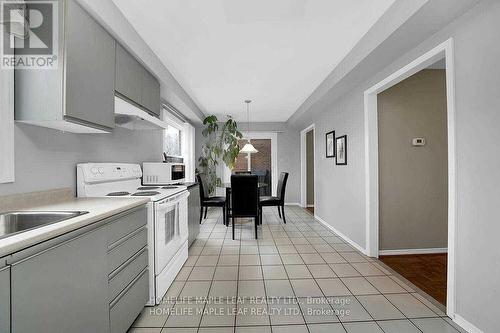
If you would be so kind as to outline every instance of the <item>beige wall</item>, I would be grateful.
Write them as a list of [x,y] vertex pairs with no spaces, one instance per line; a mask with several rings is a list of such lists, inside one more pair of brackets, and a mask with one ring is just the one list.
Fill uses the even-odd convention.
[[306,154],[307,162],[306,166],[307,176],[307,205],[314,205],[314,129],[306,133]]
[[[435,248],[447,248],[447,127],[445,70],[427,70],[420,72],[378,95],[379,156],[380,242],[380,250]],[[424,137],[427,143],[422,147],[415,147],[410,143],[414,137]]]

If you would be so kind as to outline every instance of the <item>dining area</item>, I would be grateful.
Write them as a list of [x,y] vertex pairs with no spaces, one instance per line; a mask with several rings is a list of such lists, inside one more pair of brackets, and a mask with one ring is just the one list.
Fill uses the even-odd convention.
[[207,178],[205,174],[201,173],[196,176],[200,187],[200,225],[207,216],[208,208],[218,208],[222,209],[223,224],[228,228],[231,224],[232,232],[232,239],[235,240],[235,232],[236,226],[253,221],[255,232],[255,239],[258,239],[258,234],[259,226],[262,225],[263,207],[277,207],[279,217],[286,225],[285,204],[286,187],[288,180],[289,172],[280,172],[275,196],[263,194],[272,193],[269,188],[271,184],[262,180],[258,175],[251,172],[236,172],[231,175],[230,182],[221,184],[224,190],[225,196],[216,196],[210,194]]

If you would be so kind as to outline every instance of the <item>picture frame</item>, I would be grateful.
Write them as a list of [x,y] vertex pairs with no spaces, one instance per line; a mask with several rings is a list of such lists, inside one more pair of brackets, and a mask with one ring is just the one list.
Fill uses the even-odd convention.
[[336,153],[336,165],[347,165],[347,135],[343,135],[343,136],[338,137],[337,136],[335,145]]
[[336,150],[335,149],[335,131],[331,131],[331,132],[326,133],[325,137],[326,153],[326,158],[334,158]]

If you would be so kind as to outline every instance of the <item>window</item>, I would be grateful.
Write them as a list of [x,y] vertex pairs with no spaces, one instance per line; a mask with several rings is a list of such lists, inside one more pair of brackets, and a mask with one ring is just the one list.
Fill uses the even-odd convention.
[[[166,129],[164,131],[164,151],[169,156],[183,157],[186,168],[186,181],[191,182],[195,180],[195,131],[193,126],[187,122],[180,119],[179,116],[173,114],[173,113],[164,107],[163,112],[163,120],[168,124]],[[170,105],[168,109],[172,108]]]
[[168,125],[164,135],[164,141],[165,153],[170,156],[182,156],[182,137],[181,130],[173,126]]

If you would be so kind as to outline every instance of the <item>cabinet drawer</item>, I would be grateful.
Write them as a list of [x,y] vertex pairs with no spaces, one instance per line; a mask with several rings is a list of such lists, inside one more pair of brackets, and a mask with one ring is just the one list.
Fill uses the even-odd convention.
[[110,274],[135,254],[147,245],[147,230],[145,226],[132,234],[125,240],[114,248],[108,252],[108,274]]
[[125,289],[127,285],[137,277],[148,265],[148,253],[147,248],[145,248],[135,255],[120,267],[110,276],[108,292],[109,301],[111,302]]
[[110,333],[124,333],[126,332],[143,309],[148,299],[149,286],[148,285],[148,271],[146,268],[124,292],[120,294],[116,300],[111,304],[110,313]]
[[128,215],[119,218],[115,221],[109,224],[106,228],[106,232],[109,246],[136,230],[143,226],[147,224],[147,213],[145,208],[133,212]]

